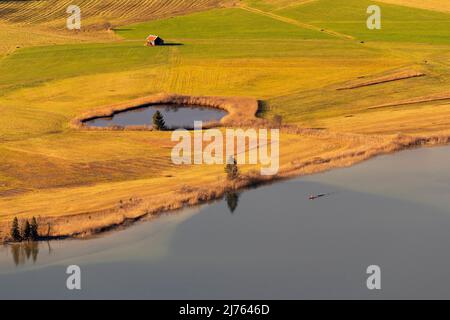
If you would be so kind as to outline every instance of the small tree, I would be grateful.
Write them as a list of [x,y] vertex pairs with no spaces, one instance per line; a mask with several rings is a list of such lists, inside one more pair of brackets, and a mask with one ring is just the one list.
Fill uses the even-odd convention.
[[225,167],[225,172],[227,175],[227,179],[230,180],[234,180],[238,177],[239,173],[237,165],[237,163],[234,157],[230,157],[227,162],[226,166]]
[[39,238],[38,229],[38,225],[37,221],[35,217],[33,217],[32,220],[30,228],[30,234],[31,240],[35,241],[36,240]]
[[31,239],[31,226],[28,220],[29,219],[27,219],[24,224],[22,232],[22,239],[27,241]]
[[273,119],[273,122],[278,128],[282,126],[282,116],[278,114],[276,114],[275,116],[274,114],[272,121]]
[[160,111],[158,110],[154,113],[153,118],[153,127],[157,130],[163,130],[166,128],[164,119]]
[[11,229],[11,238],[15,241],[22,241],[21,236],[19,228],[19,223],[17,218],[16,216],[13,220],[12,226]]

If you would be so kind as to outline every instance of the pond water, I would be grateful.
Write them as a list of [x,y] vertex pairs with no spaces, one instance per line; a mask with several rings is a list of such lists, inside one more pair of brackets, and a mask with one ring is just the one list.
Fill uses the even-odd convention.
[[117,113],[112,117],[98,118],[84,122],[89,126],[99,127],[118,126],[143,125],[152,125],[152,118],[154,113],[159,110],[163,116],[167,127],[172,128],[192,128],[194,125],[194,121],[201,121],[206,122],[217,121],[224,117],[228,112],[219,109],[200,106],[169,105],[152,105]]
[[[163,216],[157,220],[139,223],[124,230],[112,232],[94,239],[53,241],[36,245],[0,247],[0,298],[122,298],[185,299],[189,298],[230,299],[270,299],[341,298],[345,299],[414,298],[450,298],[450,147],[407,151],[374,159],[352,167],[296,179],[229,195],[225,199],[206,205]],[[79,265],[82,273],[82,291],[70,291],[66,289],[66,267],[73,264]],[[369,265],[378,265],[381,269],[381,290],[368,290],[366,286],[366,270]],[[328,194],[316,200],[309,200],[310,194]]]

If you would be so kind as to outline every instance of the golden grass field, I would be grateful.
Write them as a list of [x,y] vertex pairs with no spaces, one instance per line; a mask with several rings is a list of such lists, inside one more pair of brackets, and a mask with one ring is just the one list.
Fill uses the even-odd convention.
[[417,0],[381,0],[380,2],[405,6],[409,6],[419,8],[439,11],[450,12],[450,3],[445,1],[435,0],[429,0],[425,1]]
[[[385,0],[394,4],[382,8],[387,15],[382,33],[372,33],[365,29],[365,11],[370,1],[349,0],[328,11],[334,1],[252,0],[245,1],[191,0],[171,0],[163,5],[158,0],[82,1],[83,27],[79,33],[64,30],[65,10],[69,0],[0,2],[0,238],[7,239],[11,221],[16,216],[21,219],[37,216],[41,224],[41,234],[53,236],[85,235],[143,216],[219,197],[229,188],[238,188],[272,179],[292,177],[350,165],[377,155],[420,145],[447,143],[450,135],[450,88],[450,16],[448,6],[437,1]],[[242,166],[242,178],[234,183],[228,183],[222,166],[179,166],[172,164],[170,132],[85,130],[69,125],[74,119],[105,106],[118,105],[163,92],[173,94],[202,96],[247,97],[263,101],[267,107],[261,115],[268,124],[276,114],[283,117],[280,139],[280,173],[276,178],[259,177],[255,166]],[[143,46],[145,34],[158,33],[170,42],[184,45],[147,48]],[[237,126],[239,121],[226,125]]]

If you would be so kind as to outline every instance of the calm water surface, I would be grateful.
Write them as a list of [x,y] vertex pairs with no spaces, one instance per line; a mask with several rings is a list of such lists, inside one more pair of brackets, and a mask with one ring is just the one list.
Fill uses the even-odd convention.
[[87,125],[97,127],[119,126],[142,125],[151,125],[153,114],[158,110],[161,112],[166,124],[169,128],[176,128],[185,127],[190,128],[194,126],[194,121],[202,121],[204,122],[217,121],[224,117],[228,112],[218,109],[199,106],[187,106],[165,105],[153,105],[150,106],[122,112],[116,114],[110,118],[98,118],[86,122]]
[[[125,230],[111,233],[95,239],[58,241],[27,246],[0,246],[0,298],[148,298],[165,299],[206,298],[251,298],[255,299],[272,298],[302,299],[307,298],[450,298],[450,147],[409,151],[377,158],[353,167],[297,179],[243,192],[212,204],[164,216],[156,221],[139,223]],[[65,289],[66,267],[72,264],[80,265],[82,272],[82,290],[75,292]],[[366,267],[373,264],[380,265],[382,273],[382,291],[369,291],[366,287]],[[308,200],[309,194],[330,194],[315,201]]]

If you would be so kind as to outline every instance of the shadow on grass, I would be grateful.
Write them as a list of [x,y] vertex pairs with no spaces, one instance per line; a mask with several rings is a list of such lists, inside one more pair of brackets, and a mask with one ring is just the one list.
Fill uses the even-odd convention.
[[132,31],[135,29],[129,28],[112,28],[111,30],[115,32],[118,31]]
[[162,45],[159,46],[182,46],[185,44],[179,43],[165,43]]
[[256,116],[262,118],[265,116],[270,109],[269,103],[266,101],[262,100],[258,100],[258,109],[256,113]]

